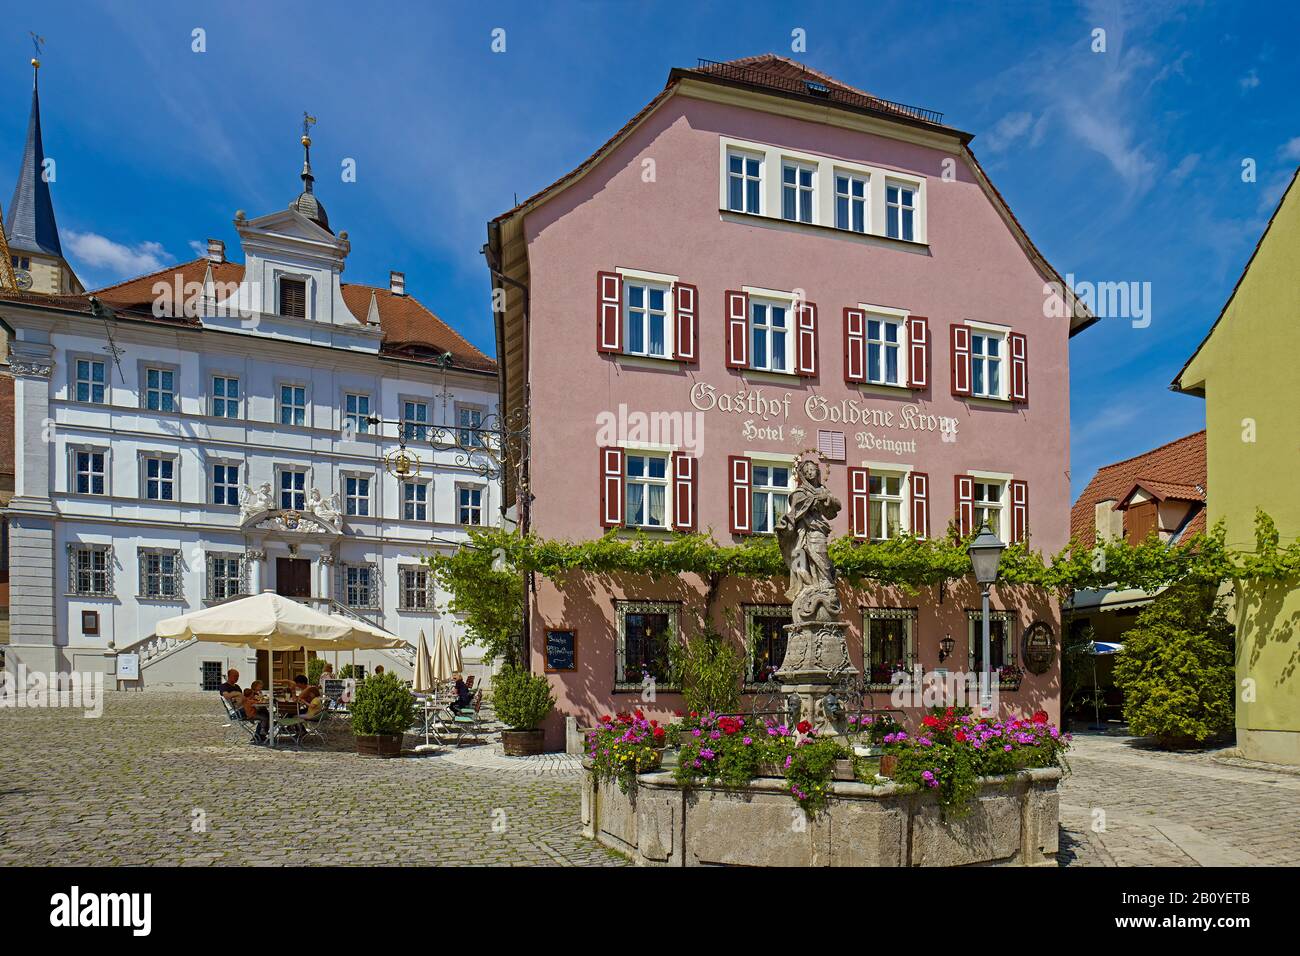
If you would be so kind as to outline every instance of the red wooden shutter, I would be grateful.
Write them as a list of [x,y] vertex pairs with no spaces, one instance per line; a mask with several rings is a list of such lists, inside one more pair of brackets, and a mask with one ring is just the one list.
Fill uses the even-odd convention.
[[796,303],[797,348],[796,371],[801,376],[812,377],[818,375],[817,316],[817,308],[815,303],[805,302]]
[[861,383],[866,381],[866,354],[865,339],[866,315],[864,310],[845,307],[844,312],[844,378],[847,383]]
[[675,358],[684,362],[693,363],[698,362],[698,289],[693,285],[678,283],[674,289],[676,319]]
[[1011,362],[1010,399],[1014,402],[1027,402],[1027,343],[1025,334],[1011,332],[1008,337]]
[[622,351],[622,325],[621,278],[617,273],[605,272],[597,272],[597,328],[598,332],[597,347],[599,353],[616,353]]
[[752,529],[751,518],[751,463],[749,458],[744,456],[729,456],[728,461],[730,488],[730,496],[729,511],[731,532],[739,534],[750,534]]
[[929,364],[928,317],[912,315],[907,319],[909,388],[924,389],[929,387],[929,377],[928,370]]
[[972,533],[974,517],[974,479],[967,475],[956,475],[954,478],[955,486],[956,512],[959,534],[964,537]]
[[951,374],[953,394],[966,395],[971,394],[970,328],[964,325],[954,324],[951,328]]
[[624,452],[621,448],[603,447],[599,449],[600,492],[600,522],[603,527],[613,527],[622,526],[624,519]]
[[674,452],[672,457],[673,465],[674,497],[674,525],[677,530],[694,531],[697,525],[696,510],[697,493],[696,488],[696,458],[683,452]]
[[726,334],[726,366],[734,368],[745,368],[748,364],[748,297],[745,292],[727,291],[725,295]]
[[911,475],[911,532],[918,537],[929,537],[929,519],[928,474],[913,471]]
[[1023,480],[1010,480],[1012,544],[1026,540],[1028,532],[1028,501],[1027,482]]
[[869,468],[848,468],[850,504],[850,519],[851,533],[854,538],[863,539],[869,538]]

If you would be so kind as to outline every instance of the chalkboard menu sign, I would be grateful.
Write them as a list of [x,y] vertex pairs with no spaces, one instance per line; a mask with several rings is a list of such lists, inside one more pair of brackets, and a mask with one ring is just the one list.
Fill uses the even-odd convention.
[[576,630],[546,630],[546,649],[545,670],[548,672],[576,670]]

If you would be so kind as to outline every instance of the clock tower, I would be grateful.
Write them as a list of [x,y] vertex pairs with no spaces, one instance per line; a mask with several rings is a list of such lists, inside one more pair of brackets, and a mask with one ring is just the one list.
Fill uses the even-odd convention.
[[30,117],[20,170],[11,201],[4,210],[4,226],[14,276],[19,290],[51,294],[78,294],[85,291],[62,251],[50,190],[54,162],[45,158],[42,139],[38,83],[40,59],[32,58],[33,86]]

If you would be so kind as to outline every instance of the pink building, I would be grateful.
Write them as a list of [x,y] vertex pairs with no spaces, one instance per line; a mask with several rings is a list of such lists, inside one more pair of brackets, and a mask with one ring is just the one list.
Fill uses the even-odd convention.
[[[1036,549],[1053,552],[1069,537],[1068,338],[1091,319],[1076,315],[1062,280],[1034,247],[967,147],[972,135],[943,124],[937,114],[880,100],[784,58],[767,56],[672,71],[665,89],[579,168],[490,223],[488,257],[506,302],[497,319],[503,409],[529,411],[533,440],[523,452],[529,497],[514,483],[505,491],[516,521],[545,538],[592,539],[612,528],[641,528],[653,534],[705,529],[724,544],[771,532],[793,486],[792,461],[804,449],[819,449],[829,466],[829,487],[844,504],[835,536],[945,535],[951,521],[966,533],[986,521],[1006,542],[1031,534]],[[789,612],[782,582],[669,580],[575,576],[561,587],[539,578],[529,593],[528,638],[533,669],[550,671],[558,702],[547,745],[563,744],[563,715],[586,727],[602,714],[639,706],[652,716],[669,717],[682,700],[660,681],[653,702],[643,702],[643,674],[662,675],[664,640],[697,633],[704,619],[747,649],[754,681],[780,664]],[[855,665],[884,684],[900,662],[929,671],[979,668],[978,588],[969,582],[910,594],[896,588],[841,588]],[[1039,592],[997,588],[992,663],[1005,669],[1002,709],[1058,715],[1059,653],[1041,674],[1026,668],[1025,635],[1049,633],[1059,652],[1060,613],[1056,601]],[[887,687],[872,702],[888,707]]]

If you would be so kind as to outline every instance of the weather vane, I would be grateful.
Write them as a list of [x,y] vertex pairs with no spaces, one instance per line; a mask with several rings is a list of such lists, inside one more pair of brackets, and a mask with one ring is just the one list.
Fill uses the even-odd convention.
[[310,127],[317,122],[316,117],[309,115],[305,110],[303,113],[303,137],[307,139],[310,135]]
[[29,31],[35,50],[35,54],[37,58],[41,57],[43,44],[46,42],[44,37],[40,36],[33,31]]

